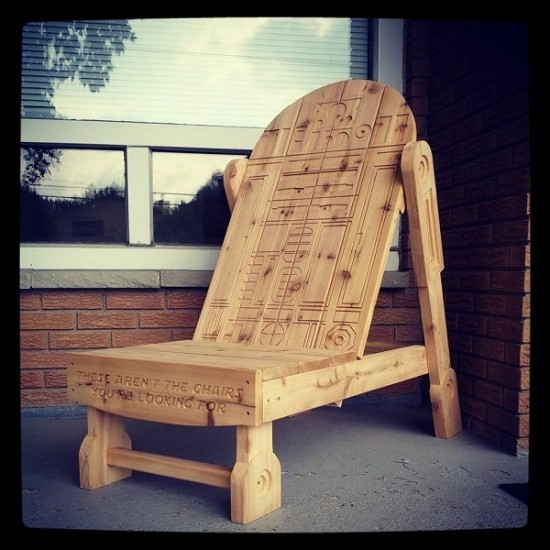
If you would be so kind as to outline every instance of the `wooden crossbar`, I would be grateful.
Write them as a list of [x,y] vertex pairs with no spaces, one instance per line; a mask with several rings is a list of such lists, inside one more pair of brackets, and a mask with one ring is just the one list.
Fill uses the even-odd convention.
[[107,463],[112,466],[154,474],[223,488],[230,488],[231,469],[220,465],[216,465],[174,457],[121,448],[110,448],[107,452]]

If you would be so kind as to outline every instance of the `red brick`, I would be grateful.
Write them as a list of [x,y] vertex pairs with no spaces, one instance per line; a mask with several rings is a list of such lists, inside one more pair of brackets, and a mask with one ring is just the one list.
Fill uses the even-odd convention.
[[509,342],[505,342],[505,356],[504,361],[509,364],[516,365],[523,367],[530,367],[530,344],[520,344]]
[[138,312],[78,312],[78,329],[94,329],[138,328]]
[[397,326],[395,329],[395,341],[405,343],[423,343],[423,332],[421,326]]
[[[440,184],[440,188],[438,191],[437,199],[439,208],[442,210],[453,208],[453,211],[457,204],[462,204],[464,200],[464,195],[462,187],[453,187],[442,189]],[[441,181],[441,178],[438,180]]]
[[473,224],[477,222],[479,218],[479,206],[476,204],[470,204],[466,205],[453,208],[451,215],[451,225],[460,225]]
[[51,371],[45,371],[45,388],[66,388],[67,384],[67,375],[65,370],[56,370]]
[[510,251],[508,247],[500,246],[502,247],[486,247],[475,250],[475,266],[481,268],[507,268],[510,264]]
[[473,375],[479,377],[484,378],[486,377],[487,361],[486,359],[464,354],[457,355],[455,362],[455,369],[461,373]]
[[496,338],[517,343],[526,343],[530,341],[529,324],[524,320],[494,317],[489,324],[487,331],[487,335],[490,337]]
[[407,288],[407,289],[396,291],[392,293],[393,297],[393,306],[399,308],[407,307],[414,308],[419,308],[419,299],[418,290],[415,288]]
[[493,242],[492,238],[493,234],[493,225],[489,224],[485,224],[483,225],[465,226],[462,231],[463,241],[463,245],[471,247],[478,247],[485,244],[492,244]]
[[464,162],[464,156],[465,144],[461,142],[457,142],[439,150],[438,161],[441,166],[451,166],[460,163]]
[[496,361],[504,361],[505,357],[505,342],[498,340],[478,336],[474,336],[473,341],[473,353],[477,356],[482,357]]
[[53,351],[43,352],[45,351],[32,351],[22,350],[20,353],[20,369],[27,369],[65,368],[68,366],[69,362],[65,352]]
[[518,118],[518,119],[510,121],[506,124],[499,126],[496,130],[496,143],[498,147],[501,147],[513,144],[521,141],[525,141],[529,140],[529,127],[524,118]]
[[[458,386],[458,390],[460,399],[462,400],[462,396],[466,397],[467,396],[472,397],[473,393],[473,378],[469,376],[465,376],[461,373],[457,378]],[[452,356],[451,359],[451,365],[454,369],[455,362]]]
[[447,310],[446,313],[447,327],[448,331],[457,331],[458,329],[459,317],[460,314]]
[[472,418],[470,425],[470,430],[475,434],[490,442],[498,446],[502,445],[503,436],[505,435],[501,430],[494,427],[488,424],[485,420],[481,421],[477,419]]
[[490,282],[490,274],[486,272],[480,272],[476,271],[474,272],[464,272],[460,274],[460,288],[463,290],[470,290],[478,292],[482,290],[488,290]]
[[129,292],[117,291],[109,292],[106,296],[106,309],[163,309],[165,306],[165,295],[162,291],[136,290],[137,291]]
[[469,334],[465,334],[464,332],[454,332],[449,334],[449,344],[452,349],[457,349],[464,353],[472,353],[473,347],[473,336]]
[[33,291],[20,291],[20,310],[36,310],[41,309],[41,294],[37,292]]
[[501,385],[510,389],[521,390],[525,390],[529,389],[529,383],[528,368],[522,368],[501,363],[495,362],[488,362],[486,379]]
[[381,326],[371,325],[368,337],[368,341],[375,342],[395,342],[395,329],[390,326]]
[[510,267],[523,268],[531,266],[530,257],[530,244],[526,243],[527,244],[522,244],[508,247],[510,255]]
[[519,168],[500,174],[495,177],[496,184],[495,189],[495,196],[502,196],[520,193],[521,192],[529,192],[531,183],[530,176],[530,172],[528,168]]
[[445,256],[445,264],[448,269],[468,269],[475,268],[477,264],[475,251],[470,249],[462,248],[457,249],[447,250]]
[[465,146],[465,153],[467,158],[475,158],[490,153],[495,150],[496,144],[496,131],[494,130],[471,136],[464,142]]
[[509,148],[501,151],[497,151],[491,154],[483,156],[483,162],[481,163],[480,176],[484,176],[498,174],[513,168],[513,149]]
[[54,332],[50,333],[50,349],[84,349],[105,348],[110,346],[111,342],[111,333],[108,331],[94,331],[90,330],[86,331]]
[[473,397],[490,404],[501,406],[503,401],[503,388],[491,383],[475,379],[472,385]]
[[513,161],[514,167],[520,167],[524,166],[529,165],[531,156],[530,144],[529,140],[519,144],[514,147],[513,156]]
[[[521,414],[523,415],[519,415],[519,429],[517,434],[520,438],[524,438],[529,437],[530,416],[527,414]],[[511,434],[516,436],[516,433]]]
[[482,116],[478,113],[471,113],[461,120],[456,122],[452,127],[453,137],[454,141],[464,141],[469,139],[480,133],[481,129],[481,122]]
[[139,316],[139,326],[142,328],[161,328],[172,327],[176,328],[189,327],[195,327],[198,321],[199,313],[197,310],[167,310],[169,311],[155,312],[141,312]]
[[176,329],[171,331],[171,340],[173,341],[184,340],[189,340],[193,338],[194,334],[194,329],[188,328],[190,329]]
[[458,397],[460,398],[461,412],[479,420],[485,421],[486,417],[486,403],[482,400],[463,395],[462,394]]
[[78,310],[93,309],[101,309],[103,306],[103,298],[100,291],[51,291],[49,292],[44,292],[42,300],[44,309],[74,309]]
[[530,279],[528,271],[515,271],[493,270],[491,273],[490,289],[495,291],[506,292],[516,292],[521,293],[528,292],[530,288]]
[[206,295],[206,290],[198,290],[172,291],[166,293],[167,308],[174,309],[186,309],[193,308],[202,309]]
[[514,435],[526,436],[529,433],[521,433],[521,425],[525,423],[520,420],[520,415],[508,412],[501,408],[490,405],[487,406],[487,420],[488,424],[509,434]]
[[530,238],[529,220],[525,219],[523,220],[516,220],[504,222],[498,222],[493,224],[492,233],[492,242],[496,244],[501,243],[511,243],[509,244],[526,243]]
[[376,324],[390,324],[394,325],[405,324],[413,324],[417,325],[421,322],[419,309],[414,308],[379,308],[376,313]]
[[488,319],[486,315],[463,313],[459,314],[459,330],[469,334],[480,335],[485,335],[487,332],[488,323]]
[[385,291],[381,290],[378,296],[375,307],[378,308],[391,307],[392,303],[392,292]]
[[475,311],[481,313],[485,313],[493,315],[504,315],[507,311],[507,298],[505,295],[489,294],[475,294]]
[[44,386],[44,376],[42,371],[22,371],[20,375],[20,384],[22,389],[43,388]]
[[128,346],[171,341],[171,332],[168,330],[118,330],[112,332],[113,347],[124,347]]
[[523,453],[529,453],[529,437],[519,438],[516,436],[511,436],[507,434],[503,434],[500,444],[503,449],[507,451],[511,454],[517,456]]
[[[463,193],[467,200],[476,202],[482,205],[485,200],[491,200],[494,196],[494,177],[489,177],[487,178],[481,178],[474,181],[465,183],[463,187]],[[480,220],[483,220],[483,206],[480,206],[481,212]]]
[[74,403],[69,402],[67,398],[67,390],[55,390],[53,389],[48,391],[44,390],[34,391],[29,390],[21,392],[20,400],[22,407],[37,407],[74,405]]
[[32,331],[28,332],[21,332],[20,337],[20,349],[24,349],[28,350],[35,349],[37,350],[46,348],[47,338],[47,332],[43,331]]
[[76,328],[76,314],[71,312],[67,313],[21,312],[20,315],[20,328],[23,330],[55,330]]
[[473,160],[475,161],[465,162],[453,167],[452,174],[452,180],[454,185],[461,185],[466,184],[474,180],[478,180],[481,176],[480,167],[480,160]]
[[529,414],[530,410],[530,392],[526,390],[518,392],[513,390],[503,389],[503,401],[502,405],[507,411],[522,414]]
[[528,318],[531,314],[531,298],[529,294],[518,296],[508,296],[506,300],[506,314],[511,317],[521,317]]

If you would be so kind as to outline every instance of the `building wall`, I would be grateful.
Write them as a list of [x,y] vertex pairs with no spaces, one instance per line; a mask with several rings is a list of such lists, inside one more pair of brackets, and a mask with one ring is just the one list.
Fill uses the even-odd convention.
[[530,310],[530,178],[527,52],[527,32],[522,24],[509,22],[416,20],[406,23],[406,96],[415,112],[423,122],[421,138],[428,140],[434,154],[445,263],[443,277],[452,365],[457,372],[464,427],[513,452],[529,450]]

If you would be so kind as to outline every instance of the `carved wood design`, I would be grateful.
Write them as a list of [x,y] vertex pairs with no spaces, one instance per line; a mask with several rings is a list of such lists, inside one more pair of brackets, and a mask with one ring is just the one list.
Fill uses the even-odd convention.
[[194,338],[200,340],[343,350],[353,350],[358,357],[362,356],[388,252],[398,216],[404,207],[402,184],[399,167],[402,147],[417,136],[414,119],[402,97],[393,90],[375,82],[351,80],[322,88],[289,106],[267,127],[250,157],[218,264]]

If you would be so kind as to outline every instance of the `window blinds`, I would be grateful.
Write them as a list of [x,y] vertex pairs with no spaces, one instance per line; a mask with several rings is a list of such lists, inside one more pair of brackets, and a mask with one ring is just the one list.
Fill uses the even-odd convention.
[[221,18],[143,19],[108,21],[76,21],[30,23],[23,28],[22,69],[22,116],[32,118],[59,118],[137,122],[155,122],[199,125],[264,127],[284,107],[307,92],[331,82],[352,77],[369,78],[369,20],[364,18]]

